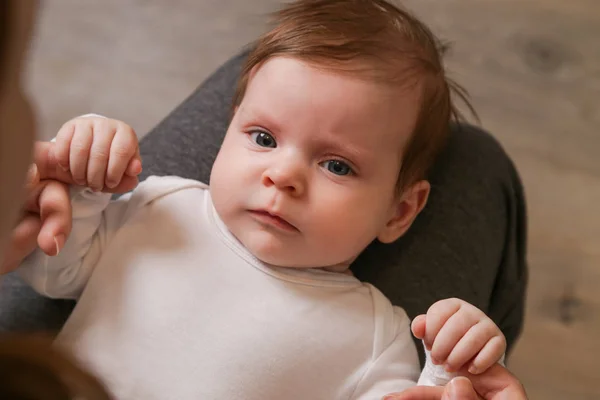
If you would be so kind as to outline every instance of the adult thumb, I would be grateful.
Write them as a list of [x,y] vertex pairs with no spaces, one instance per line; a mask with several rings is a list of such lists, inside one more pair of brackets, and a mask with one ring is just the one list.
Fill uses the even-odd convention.
[[472,384],[468,378],[464,377],[456,377],[449,382],[445,387],[444,392],[442,396],[442,400],[479,400],[480,398],[477,394]]
[[527,396],[523,386],[516,377],[509,372],[506,368],[497,363],[482,374],[475,375],[460,372],[470,380],[476,392],[485,400],[502,400],[506,399],[515,400],[527,400]]

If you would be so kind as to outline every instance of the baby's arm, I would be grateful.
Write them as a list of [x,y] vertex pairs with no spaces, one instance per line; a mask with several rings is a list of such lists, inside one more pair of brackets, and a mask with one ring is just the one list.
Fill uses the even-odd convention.
[[117,186],[128,173],[135,176],[142,167],[138,162],[137,147],[137,139],[131,129],[121,122],[101,117],[80,117],[66,123],[57,136],[54,151],[62,166],[77,180],[83,179],[82,187],[71,187],[71,196],[73,223],[72,231],[65,244],[65,238],[55,238],[58,255],[54,257],[47,256],[39,249],[23,261],[19,269],[21,276],[39,292],[50,297],[65,298],[78,298],[104,248],[120,225],[126,213],[130,196],[126,195],[111,204],[109,193],[96,193],[88,187],[94,185],[95,191],[108,186]]
[[[363,400],[380,399],[388,394],[402,391],[408,388],[415,386],[419,377],[420,369],[418,354],[410,330],[410,320],[403,309],[389,306],[392,310],[391,317],[384,318],[385,324],[376,324],[374,346],[371,363],[362,376],[350,398],[356,400]],[[384,315],[390,315],[386,311]]]
[[479,374],[484,372],[493,365],[502,361],[506,348],[506,341],[504,335],[492,320],[484,313],[473,305],[458,299],[444,299],[431,306],[426,315],[421,315],[415,318],[412,324],[412,330],[415,337],[422,339],[427,355],[426,365],[419,380],[419,385],[443,385],[453,377],[456,372],[466,367],[471,374]]

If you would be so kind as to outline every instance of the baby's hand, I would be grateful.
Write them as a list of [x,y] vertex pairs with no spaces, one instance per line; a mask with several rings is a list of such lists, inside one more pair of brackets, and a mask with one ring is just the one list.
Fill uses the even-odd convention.
[[468,371],[473,374],[482,373],[499,361],[505,353],[506,347],[505,337],[495,323],[480,310],[467,302],[457,299],[445,299],[437,302],[430,307],[426,315],[420,315],[415,318],[412,324],[412,330],[415,337],[423,340],[425,346],[431,353],[432,362],[437,365],[444,365],[447,372],[455,372],[469,364]]
[[121,121],[95,116],[85,116],[68,121],[58,132],[53,150],[56,161],[63,170],[69,172],[77,185],[89,187],[95,191],[109,190],[117,187],[124,178],[135,177],[141,173],[142,167],[137,136],[131,127]]

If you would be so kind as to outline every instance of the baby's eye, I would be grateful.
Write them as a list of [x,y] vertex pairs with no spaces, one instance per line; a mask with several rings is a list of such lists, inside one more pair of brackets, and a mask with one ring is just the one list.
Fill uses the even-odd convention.
[[329,171],[337,175],[343,176],[348,175],[354,173],[349,165],[344,162],[337,160],[328,160],[321,163],[321,165]]
[[252,140],[260,146],[263,147],[272,148],[276,148],[277,144],[273,136],[263,131],[253,131],[252,133],[251,131],[251,136]]

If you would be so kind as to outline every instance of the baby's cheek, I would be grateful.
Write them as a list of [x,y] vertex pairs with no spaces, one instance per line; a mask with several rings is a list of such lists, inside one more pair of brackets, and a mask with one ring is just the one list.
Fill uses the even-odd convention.
[[333,257],[334,253],[338,259],[334,262],[342,262],[348,259],[356,256],[374,239],[373,228],[364,222],[367,222],[355,211],[339,207],[335,210],[328,213],[324,213],[314,225],[311,230],[314,234],[313,241],[317,243],[324,251],[329,252]]

